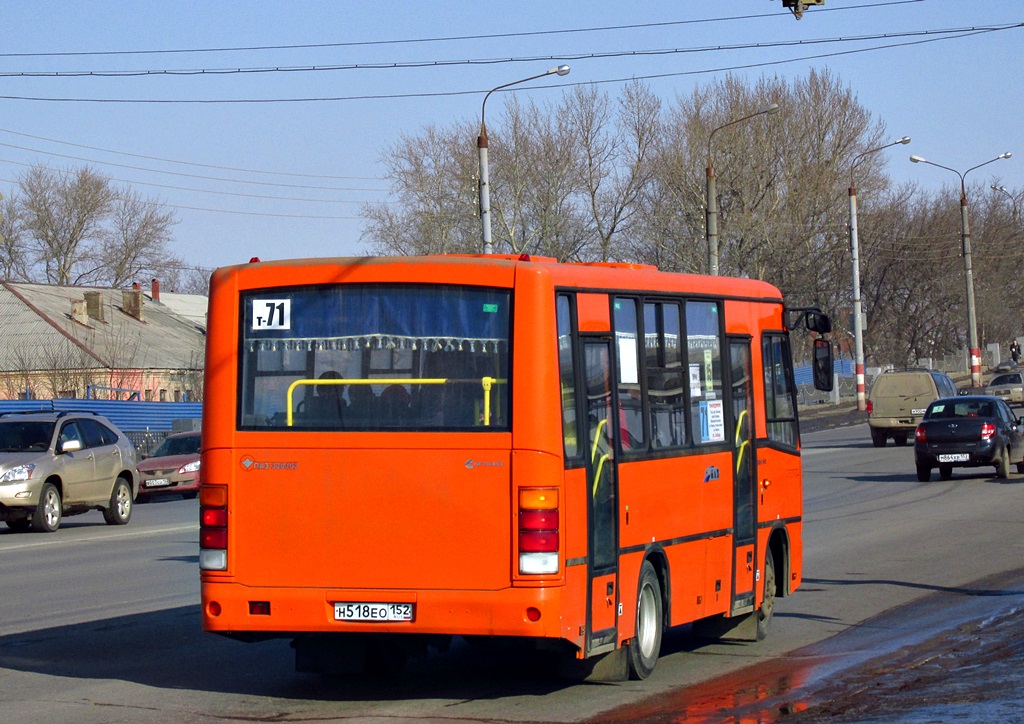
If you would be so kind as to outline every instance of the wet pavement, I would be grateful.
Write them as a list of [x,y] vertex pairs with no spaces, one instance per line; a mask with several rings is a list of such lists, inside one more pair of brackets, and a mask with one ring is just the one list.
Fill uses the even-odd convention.
[[842,724],[888,722],[1024,722],[1024,569],[978,581],[970,587],[942,590],[912,604],[881,614],[846,632],[783,656],[708,682],[602,715],[592,721],[690,722],[744,724],[808,724],[828,721]]

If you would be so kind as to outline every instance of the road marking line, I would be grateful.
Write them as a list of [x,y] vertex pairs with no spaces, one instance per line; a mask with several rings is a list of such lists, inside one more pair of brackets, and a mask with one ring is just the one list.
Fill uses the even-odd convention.
[[198,522],[184,525],[165,526],[156,528],[138,529],[115,533],[102,533],[85,538],[78,538],[72,539],[65,537],[27,543],[22,543],[25,535],[34,535],[30,532],[18,535],[19,542],[15,542],[0,544],[0,551],[15,550],[23,550],[55,545],[72,542],[76,544],[103,542],[127,538],[139,538],[186,531],[196,531],[200,528]]

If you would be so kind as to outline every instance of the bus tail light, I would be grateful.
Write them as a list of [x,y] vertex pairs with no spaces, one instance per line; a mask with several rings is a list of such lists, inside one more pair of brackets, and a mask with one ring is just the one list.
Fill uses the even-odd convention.
[[203,484],[200,489],[200,570],[227,570],[228,523],[227,490],[226,486],[207,485]]
[[519,574],[553,574],[559,572],[559,523],[558,494],[556,489],[548,488],[522,488],[519,492],[518,530],[519,558]]

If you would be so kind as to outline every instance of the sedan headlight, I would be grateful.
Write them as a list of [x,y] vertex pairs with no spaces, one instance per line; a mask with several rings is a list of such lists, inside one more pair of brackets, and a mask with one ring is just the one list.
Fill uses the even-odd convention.
[[188,463],[180,468],[179,467],[178,473],[182,474],[195,472],[200,469],[200,462],[199,460]]
[[33,473],[35,466],[34,464],[25,464],[13,468],[9,470],[0,477],[0,481],[5,483],[14,482],[26,481],[30,479]]

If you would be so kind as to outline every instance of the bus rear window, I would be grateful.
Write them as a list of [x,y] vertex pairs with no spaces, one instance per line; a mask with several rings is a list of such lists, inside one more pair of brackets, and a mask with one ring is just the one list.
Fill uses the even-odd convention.
[[448,285],[340,285],[264,290],[243,294],[238,424],[241,429],[414,431],[419,430],[507,430],[509,425],[509,342],[511,294],[508,290]]

